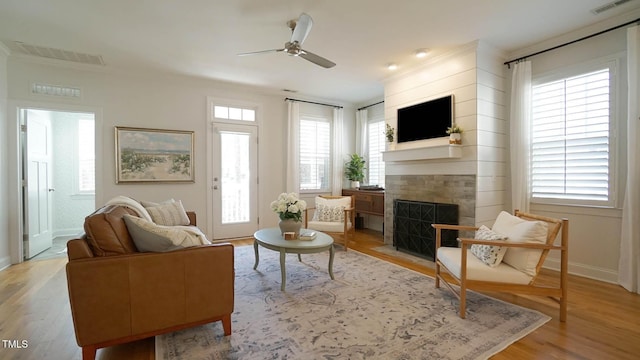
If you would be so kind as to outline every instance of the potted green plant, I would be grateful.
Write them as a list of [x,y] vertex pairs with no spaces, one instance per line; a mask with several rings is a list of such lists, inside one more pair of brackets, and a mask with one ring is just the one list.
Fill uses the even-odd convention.
[[459,126],[455,125],[450,127],[449,127],[446,132],[446,133],[450,135],[449,144],[454,144],[459,145],[462,143],[461,138],[461,134],[463,131]]
[[391,127],[387,122],[386,127],[384,134],[385,136],[389,146],[389,150],[393,150],[395,146],[394,140],[395,130],[393,127]]
[[359,188],[360,182],[364,180],[366,167],[365,166],[366,161],[361,156],[356,153],[350,155],[349,161],[345,163],[345,175],[347,179],[351,181],[351,188]]

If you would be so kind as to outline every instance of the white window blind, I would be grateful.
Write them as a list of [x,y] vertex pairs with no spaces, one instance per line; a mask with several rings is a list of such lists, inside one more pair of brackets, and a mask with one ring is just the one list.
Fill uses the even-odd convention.
[[81,193],[95,193],[95,139],[94,120],[79,119],[78,122],[78,191]]
[[330,136],[331,132],[330,123],[327,119],[311,118],[304,118],[300,120],[300,189],[308,191],[317,191],[326,192],[330,191],[331,187],[330,181],[331,177],[331,145]]
[[531,190],[533,199],[563,199],[572,202],[590,204],[601,204],[611,199],[610,172],[610,68],[599,70],[533,86],[532,105],[531,166]]
[[385,123],[382,118],[380,121],[370,122],[368,124],[368,165],[367,163],[368,171],[368,184],[373,185],[378,185],[384,188],[385,182],[385,167],[382,158],[382,153],[385,149],[385,137],[384,133],[385,127]]

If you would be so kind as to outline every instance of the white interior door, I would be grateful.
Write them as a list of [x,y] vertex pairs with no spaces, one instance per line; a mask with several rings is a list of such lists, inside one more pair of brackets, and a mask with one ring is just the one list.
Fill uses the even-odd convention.
[[258,228],[257,209],[257,184],[258,180],[257,151],[257,126],[241,125],[219,123],[214,125],[213,150],[212,200],[213,204],[213,240],[252,236]]
[[24,223],[24,257],[29,259],[52,246],[51,207],[51,200],[53,189],[51,185],[52,167],[52,143],[51,121],[45,112],[34,110],[24,110],[23,115],[25,120],[26,132],[23,143],[25,155],[23,161],[24,194],[24,212],[25,216]]

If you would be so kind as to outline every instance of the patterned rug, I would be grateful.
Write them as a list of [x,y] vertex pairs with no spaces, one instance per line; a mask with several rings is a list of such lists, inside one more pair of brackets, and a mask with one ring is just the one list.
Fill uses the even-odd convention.
[[458,300],[445,289],[435,289],[432,278],[354,251],[337,250],[333,270],[336,280],[331,280],[327,271],[328,253],[303,255],[300,263],[295,254],[288,254],[286,260],[287,279],[285,292],[280,291],[279,253],[260,247],[260,262],[257,270],[253,270],[254,259],[253,246],[235,248],[235,311],[232,315],[232,336],[224,337],[221,323],[217,322],[156,337],[156,359],[171,360],[204,359],[475,359],[486,359],[546,323],[551,318],[543,314],[472,292],[468,292],[468,312],[466,320],[457,316]]

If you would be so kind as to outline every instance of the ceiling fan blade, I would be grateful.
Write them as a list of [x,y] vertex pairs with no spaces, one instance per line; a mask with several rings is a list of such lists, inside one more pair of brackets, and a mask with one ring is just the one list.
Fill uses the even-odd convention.
[[244,56],[260,54],[266,53],[279,52],[285,51],[286,49],[282,48],[284,49],[275,49],[267,50],[252,52],[242,53],[236,55],[238,56]]
[[298,56],[325,68],[330,68],[335,66],[336,64],[334,62],[305,50],[303,50]]
[[295,23],[295,28],[294,26],[292,35],[290,43],[296,42],[301,45],[307,37],[313,25],[313,21],[311,17],[306,13],[302,13],[298,19]]

